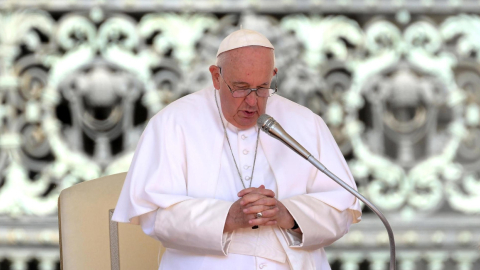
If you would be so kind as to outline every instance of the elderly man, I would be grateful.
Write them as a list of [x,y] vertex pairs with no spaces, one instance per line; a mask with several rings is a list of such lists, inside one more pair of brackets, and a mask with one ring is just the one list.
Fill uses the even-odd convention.
[[355,188],[355,184],[343,157],[323,120],[309,110],[275,94],[277,90],[272,81],[277,73],[274,63],[274,47],[264,36],[254,31],[242,29],[234,32],[222,41],[217,54],[217,64],[210,67],[213,86],[182,98],[172,103],[151,119],[140,140],[113,217],[115,221],[141,224],[145,233],[160,241],[167,248],[159,269],[293,269],[298,270],[330,268],[323,248],[343,236],[351,224],[360,221],[361,209],[356,199],[280,142],[259,131],[255,124],[259,116],[266,113],[274,117],[299,142],[334,173]]

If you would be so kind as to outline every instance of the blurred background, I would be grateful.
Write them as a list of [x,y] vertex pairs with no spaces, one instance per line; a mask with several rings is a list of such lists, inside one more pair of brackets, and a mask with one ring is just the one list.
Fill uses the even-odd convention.
[[[235,1],[205,0],[57,0],[2,0],[0,4],[0,269],[59,269],[57,199],[61,190],[80,182],[127,170],[140,135],[150,117],[177,98],[199,90],[211,83],[208,66],[214,63],[217,48],[223,38],[240,27],[257,30],[267,36],[275,46],[279,94],[310,108],[325,120],[347,160],[360,190],[386,214],[396,234],[398,269],[459,270],[480,270],[480,16],[480,0],[239,0]],[[388,238],[381,222],[366,208],[363,221],[351,227],[350,233],[326,250],[333,270],[385,270],[389,259]]]

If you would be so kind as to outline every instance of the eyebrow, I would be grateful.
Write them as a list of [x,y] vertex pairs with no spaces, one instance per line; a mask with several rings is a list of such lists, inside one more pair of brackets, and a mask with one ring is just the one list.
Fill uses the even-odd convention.
[[[241,85],[250,85],[246,82],[232,82],[232,85],[238,86]],[[265,83],[258,85],[261,86],[268,85],[268,82],[265,82]]]

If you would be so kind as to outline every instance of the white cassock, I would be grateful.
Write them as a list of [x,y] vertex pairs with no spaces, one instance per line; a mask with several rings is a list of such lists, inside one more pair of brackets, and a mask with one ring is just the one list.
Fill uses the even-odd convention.
[[[153,117],[146,128],[139,142],[113,216],[114,221],[140,224],[145,233],[160,241],[167,249],[163,256],[159,269],[189,270],[194,269],[292,269],[297,270],[330,269],[323,247],[332,243],[347,233],[351,224],[361,220],[361,209],[357,199],[280,142],[264,133],[260,134],[253,180],[249,178],[252,172],[257,134],[257,127],[244,130],[238,129],[219,116],[214,97],[215,89],[210,87],[175,101]],[[323,120],[306,108],[277,95],[268,98],[266,112],[277,120],[284,129],[330,170],[354,188],[355,183],[342,154]],[[255,230],[248,228],[236,230],[230,233],[223,233],[226,218],[231,205],[240,198],[236,195],[243,187],[224,134],[223,123],[225,123],[234,155],[245,185],[255,187],[264,185],[275,192],[276,198],[282,202],[296,220],[303,233],[299,234],[276,226],[263,226]]]

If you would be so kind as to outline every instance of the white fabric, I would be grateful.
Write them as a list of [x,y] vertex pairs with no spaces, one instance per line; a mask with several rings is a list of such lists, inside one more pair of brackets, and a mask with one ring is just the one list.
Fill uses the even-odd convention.
[[[235,198],[218,198],[217,193],[236,195],[238,187],[221,186],[228,183],[241,186],[235,168],[224,163],[226,142],[213,95],[214,88],[208,88],[185,97],[171,104],[151,119],[141,138],[113,217],[116,221],[138,223],[138,217],[149,212],[157,213],[154,218],[140,218],[154,224],[155,229],[143,228],[148,234],[153,233],[167,249],[161,264],[173,267],[168,269],[177,269],[178,259],[188,257],[192,265],[199,266],[215,257],[217,262],[207,266],[211,269],[235,258],[250,262],[254,266],[259,257],[245,259],[241,255],[229,253],[229,248],[235,240],[235,232],[229,236],[223,235],[223,228],[228,211]],[[286,147],[280,142],[262,133],[259,148],[270,168],[259,169],[259,173],[271,172],[277,185],[277,196],[295,218],[303,232],[301,240],[294,240],[289,232],[271,226],[287,256],[291,269],[329,269],[323,247],[339,238],[348,231],[350,224],[360,221],[361,212],[359,204],[355,198]],[[276,95],[268,99],[267,113],[274,117],[290,134],[334,173],[351,185],[355,185],[344,159],[322,119],[304,107]],[[229,181],[224,181],[223,170],[228,167]],[[246,158],[240,166],[250,162]],[[223,193],[224,188],[230,191]]]
[[[260,266],[267,269],[286,270],[290,269],[283,248],[278,241],[272,227],[268,226],[253,230],[249,228],[235,231],[229,246],[227,241],[228,235],[224,233],[224,251],[228,250],[228,259],[217,256],[199,256],[195,253],[174,251],[163,255],[173,259],[162,260],[160,269],[190,270],[195,269],[255,269]],[[233,151],[236,160],[243,178],[250,178],[253,166],[257,134],[257,128],[253,127],[247,130],[241,130],[230,124],[223,118]],[[215,199],[233,202],[239,199],[237,193],[244,188],[241,182],[228,144],[225,139],[221,161],[221,167],[215,193]],[[261,185],[276,192],[276,182],[262,149],[259,144],[252,186],[257,188]],[[152,211],[141,216],[141,226],[145,233],[157,239],[155,232],[155,222],[158,211]],[[182,260],[180,264],[171,264],[174,257]],[[249,187],[249,180],[244,180],[245,187]]]
[[270,42],[266,37],[259,33],[255,31],[246,29],[242,29],[235,31],[228,35],[221,43],[217,52],[217,56],[224,52],[235,49],[248,46],[260,46],[269,48],[274,49],[273,45]]

